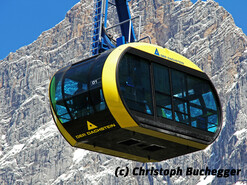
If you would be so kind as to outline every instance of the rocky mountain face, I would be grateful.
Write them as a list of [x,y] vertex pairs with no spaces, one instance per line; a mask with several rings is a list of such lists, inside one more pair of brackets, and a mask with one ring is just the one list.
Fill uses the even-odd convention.
[[[247,179],[247,69],[247,38],[240,28],[236,27],[232,16],[222,7],[212,0],[200,1],[194,4],[187,0],[178,1],[170,0],[131,0],[131,11],[133,15],[142,15],[142,36],[148,35],[152,36],[152,43],[163,46],[182,54],[194,62],[212,78],[220,97],[223,109],[223,126],[221,134],[213,144],[203,151],[183,156],[157,163],[149,163],[145,164],[122,159],[85,150],[72,148],[59,133],[52,119],[49,108],[48,89],[50,79],[55,72],[62,67],[86,57],[90,56],[89,48],[90,44],[92,15],[92,2],[81,0],[67,13],[64,20],[49,30],[44,32],[31,44],[21,48],[0,62],[0,184],[108,184],[208,184],[245,184]],[[186,174],[170,176],[160,175],[129,175],[125,177],[115,177],[115,171],[117,167],[125,168],[126,166],[132,169],[136,167],[162,169],[175,169],[179,167],[185,171],[189,167],[200,169],[242,169],[240,174],[227,177],[193,175],[187,177]],[[109,17],[110,22],[115,20],[114,15]]]

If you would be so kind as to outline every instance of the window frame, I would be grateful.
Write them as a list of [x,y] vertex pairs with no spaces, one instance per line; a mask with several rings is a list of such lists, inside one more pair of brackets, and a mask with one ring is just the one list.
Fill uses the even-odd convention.
[[[141,112],[148,115],[152,115],[154,114],[154,110],[152,97],[153,92],[152,91],[153,88],[151,86],[152,82],[151,84],[151,78],[152,80],[151,75],[150,66],[150,62],[145,60],[146,59],[142,58],[144,60],[143,64],[145,64],[141,67],[145,67],[142,69],[145,69],[146,66],[147,68],[146,72],[148,72],[148,75],[144,78],[149,78],[147,83],[145,84],[150,87],[150,88],[149,92],[145,91],[146,96],[147,95],[150,95],[150,104],[147,103],[147,106],[151,106],[150,109],[151,113],[149,113],[139,110],[141,111],[136,110],[139,108],[134,109],[138,112]],[[133,101],[133,103],[137,104],[141,105],[139,104],[144,104],[144,102],[132,100]],[[118,86],[118,89],[121,89],[122,88],[120,80],[119,81],[117,76]],[[130,86],[130,87],[127,88],[129,89],[138,91],[138,88],[134,88]],[[128,105],[127,101],[131,100],[130,98],[125,98],[125,104]],[[136,84],[134,82],[134,85],[139,85],[138,83]],[[135,54],[133,58],[136,58],[136,56]],[[122,92],[122,97],[124,97],[123,93]],[[120,72],[117,73],[120,74]],[[127,54],[129,53],[124,53]],[[130,55],[132,55],[131,53]],[[118,76],[120,75],[116,75]],[[124,87],[126,88],[128,87]],[[147,102],[149,102],[148,100]]]
[[[131,47],[129,47],[121,54],[118,60],[116,74],[117,84],[120,96],[126,109],[136,122],[144,127],[152,128],[161,131],[167,130],[186,135],[190,137],[196,137],[203,140],[211,143],[212,139],[217,137],[220,131],[222,124],[222,110],[218,94],[212,82],[209,78],[204,72],[198,71],[188,67],[169,60],[164,58],[153,55]],[[183,115],[187,115],[189,119],[189,126],[184,123],[175,121],[175,112],[173,96],[172,81],[172,77],[171,70],[175,70],[181,72],[187,76],[187,75],[207,81],[210,87],[216,104],[218,124],[215,132],[206,131],[196,127],[192,127],[191,120],[190,108],[190,104],[188,98],[188,90],[186,90],[186,95],[187,113]],[[127,105],[121,92],[119,80],[119,64],[122,58],[126,53],[131,53],[129,54],[135,55],[149,62],[150,69],[151,87],[153,106],[153,115],[147,115],[141,112],[130,110]],[[166,118],[162,118],[157,116],[157,109],[155,91],[154,74],[154,64],[159,64],[168,68],[169,73],[170,93],[172,104],[172,120]],[[188,88],[187,79],[186,80],[186,89]],[[176,127],[176,129],[173,128]]]
[[[112,50],[110,50],[106,52],[86,59],[73,64],[65,67],[56,72],[51,81],[52,81],[54,77],[58,74],[62,72],[62,76],[60,77],[59,81],[61,81],[61,93],[62,97],[61,101],[63,102],[63,106],[65,107],[66,111],[70,118],[65,122],[60,122],[65,125],[70,124],[75,120],[79,119],[83,119],[83,118],[94,114],[95,113],[107,110],[108,108],[106,104],[105,99],[103,93],[102,94],[104,106],[103,110],[96,108],[97,105],[94,105],[93,102],[91,95],[92,91],[98,90],[100,94],[102,91],[102,74],[103,67],[107,57],[108,57]],[[89,64],[89,70],[86,72],[87,90],[77,94],[66,97],[64,88],[65,86],[65,80],[69,71],[74,68],[81,65],[86,65],[84,64]],[[82,96],[83,94],[87,94],[89,103],[92,108],[92,111],[87,115],[82,116],[77,118],[74,113],[74,112],[70,110],[68,102],[69,101],[73,100],[73,97],[78,96]],[[100,70],[100,76],[97,80],[97,87],[95,87],[89,83],[96,79],[92,79],[92,76],[90,72],[95,70],[94,67],[98,65],[99,63],[103,63],[103,65],[100,65],[96,70]],[[57,113],[56,108],[55,109],[53,104],[52,102],[52,107],[57,117],[60,117]],[[49,95],[51,99],[51,94],[49,94]]]

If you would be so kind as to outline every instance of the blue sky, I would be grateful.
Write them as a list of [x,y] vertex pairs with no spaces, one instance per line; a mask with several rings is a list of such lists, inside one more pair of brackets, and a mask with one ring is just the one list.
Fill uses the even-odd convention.
[[[80,0],[1,0],[0,3],[0,60],[6,57],[10,52],[14,52],[21,47],[29,44],[33,42],[42,32],[47,30],[53,27],[58,23],[63,20],[67,11]],[[247,26],[246,22],[247,18],[247,13],[246,9],[247,5],[247,0],[215,0],[217,2],[233,15],[233,17],[237,26],[242,28],[246,35],[247,33]],[[192,2],[196,2],[198,0],[192,0]]]

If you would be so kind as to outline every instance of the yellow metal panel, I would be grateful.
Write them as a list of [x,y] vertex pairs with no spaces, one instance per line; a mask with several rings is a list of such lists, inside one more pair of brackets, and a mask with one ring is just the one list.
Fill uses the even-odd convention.
[[123,45],[112,51],[114,52],[112,52],[107,58],[103,68],[102,75],[102,87],[105,100],[110,111],[113,116],[117,122],[122,128],[129,127],[138,126],[136,123],[129,114],[124,106],[119,94],[116,81],[116,71],[118,59],[119,59],[121,54],[128,46],[129,45]]
[[[172,62],[180,64],[185,66],[202,72],[202,70],[196,65],[188,59],[185,57],[177,53],[166,48],[161,47],[156,45],[143,43],[134,43],[134,45],[133,46],[130,44],[129,46],[135,47],[133,48],[139,49],[143,51],[154,55],[159,57],[164,58]],[[158,50],[159,55],[156,55],[155,53],[157,48],[157,52]]]

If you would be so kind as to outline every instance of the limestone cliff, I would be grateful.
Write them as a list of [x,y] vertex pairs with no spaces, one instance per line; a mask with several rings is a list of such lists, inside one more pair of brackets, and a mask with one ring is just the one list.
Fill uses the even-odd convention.
[[[142,36],[151,35],[153,44],[157,44],[178,52],[189,58],[205,71],[212,79],[220,96],[223,109],[223,129],[217,141],[203,151],[158,163],[143,164],[71,147],[59,133],[52,119],[49,108],[48,89],[50,78],[60,68],[90,55],[89,51],[91,32],[92,12],[92,4],[85,0],[80,0],[66,15],[64,20],[56,25],[51,29],[42,33],[32,44],[21,48],[0,62],[0,184],[126,184],[196,184],[205,182],[215,184],[239,184],[238,181],[247,179],[247,85],[247,38],[240,28],[236,27],[232,16],[222,7],[212,0],[200,1],[194,4],[187,0],[180,1],[168,0],[132,0],[131,5],[132,15],[142,15]],[[220,178],[213,176],[185,176],[185,174],[171,177],[167,176],[141,176],[115,177],[116,167],[126,167],[133,168],[142,166],[146,168],[180,168],[184,169],[188,167],[203,168],[207,166],[212,169],[226,168],[238,168],[242,170],[239,176],[233,176],[226,178]],[[114,16],[110,16],[109,20],[114,21]]]

